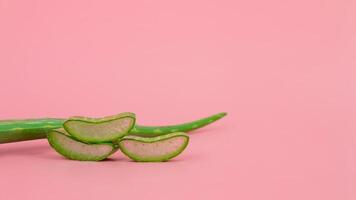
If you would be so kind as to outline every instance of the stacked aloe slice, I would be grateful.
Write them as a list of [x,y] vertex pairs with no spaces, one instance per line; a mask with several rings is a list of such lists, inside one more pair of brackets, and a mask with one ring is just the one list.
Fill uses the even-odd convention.
[[175,132],[153,137],[145,137],[134,135],[129,135],[131,131],[135,126],[136,116],[132,113],[121,113],[117,115],[101,118],[74,117],[70,118],[63,123],[63,128],[50,131],[47,136],[48,142],[58,153],[69,159],[84,161],[98,161],[103,160],[113,154],[119,149],[128,157],[135,161],[146,162],[155,162],[166,161],[179,155],[186,147],[189,141],[189,137],[186,133],[180,132]]

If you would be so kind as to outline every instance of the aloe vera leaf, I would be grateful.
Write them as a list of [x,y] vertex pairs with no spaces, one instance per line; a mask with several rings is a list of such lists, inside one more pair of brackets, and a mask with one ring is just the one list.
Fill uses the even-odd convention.
[[[0,120],[0,144],[3,143],[15,142],[38,139],[46,138],[47,133],[54,129],[63,128],[63,123],[68,119],[61,119],[45,118],[43,119],[38,119],[16,120]],[[223,112],[211,116],[194,121],[186,123],[174,125],[164,126],[142,126],[136,124],[134,128],[130,130],[130,135],[135,135],[145,137],[149,137],[163,135],[168,133],[179,132],[190,132],[196,129],[203,127],[220,119],[224,117],[227,113]]]

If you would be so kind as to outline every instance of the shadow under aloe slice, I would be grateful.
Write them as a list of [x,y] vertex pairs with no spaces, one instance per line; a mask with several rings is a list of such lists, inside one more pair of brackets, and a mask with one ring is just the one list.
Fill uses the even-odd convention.
[[99,161],[105,159],[117,150],[114,145],[110,143],[94,144],[87,144],[76,140],[71,137],[63,130],[54,130],[47,134],[48,143],[60,154],[67,158],[72,160],[87,161]]
[[111,142],[115,142],[124,136],[128,134],[135,124],[135,113],[121,113],[120,114],[102,118],[73,117],[65,121],[63,125],[64,129],[72,136],[78,140],[88,143],[96,143]]
[[166,135],[148,138],[147,137],[131,136],[133,135],[123,137],[119,143],[120,150],[126,155],[130,158],[135,161],[142,162],[158,162],[167,161],[179,155],[187,146],[189,142],[189,137],[186,133],[180,132],[175,133],[171,133]]

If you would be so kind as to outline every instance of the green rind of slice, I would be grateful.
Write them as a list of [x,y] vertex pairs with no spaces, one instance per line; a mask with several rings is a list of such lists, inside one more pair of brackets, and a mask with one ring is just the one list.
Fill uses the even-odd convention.
[[112,154],[118,149],[114,145],[110,143],[94,144],[88,144],[78,141],[66,134],[64,130],[54,130],[48,133],[47,138],[49,143],[58,153],[67,158],[72,160],[85,161],[98,161],[102,160],[106,158]]
[[125,112],[120,114],[102,118],[75,117],[70,118],[64,122],[63,126],[66,131],[77,140],[88,143],[96,143],[115,142],[124,136],[127,135],[134,126],[136,121],[134,113]]
[[167,161],[179,155],[187,146],[189,142],[189,137],[186,133],[180,132],[172,133],[165,135],[150,138],[137,136],[126,136],[121,139],[119,143],[119,147],[122,152],[127,156],[133,160],[139,162],[160,162]]

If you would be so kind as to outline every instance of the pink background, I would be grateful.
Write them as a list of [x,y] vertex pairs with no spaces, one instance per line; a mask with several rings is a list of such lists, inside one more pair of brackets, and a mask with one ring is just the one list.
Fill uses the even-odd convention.
[[0,199],[106,199],[196,199],[289,200],[351,200],[356,199],[356,37],[356,0],[307,0],[193,1],[40,1],[0,0],[0,118],[68,117],[72,115],[103,116],[125,111],[136,112],[140,124],[154,125],[180,123],[223,111],[230,112],[228,117],[191,135],[191,143],[182,155],[168,163],[132,163],[119,152],[106,162],[92,163],[65,160],[52,150],[45,140],[0,145]]

